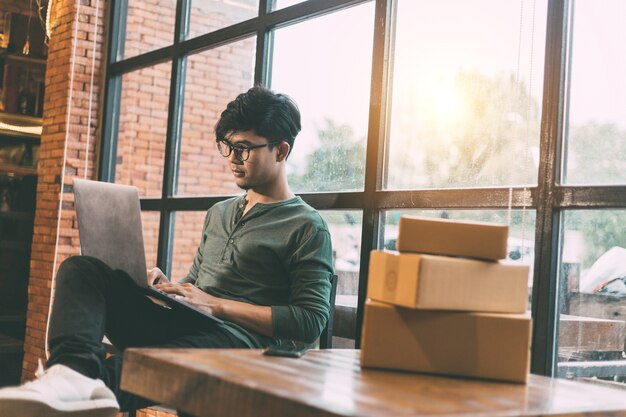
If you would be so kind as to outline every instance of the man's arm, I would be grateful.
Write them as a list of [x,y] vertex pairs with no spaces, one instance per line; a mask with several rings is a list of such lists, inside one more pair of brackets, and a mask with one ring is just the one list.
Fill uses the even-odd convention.
[[158,289],[184,297],[186,301],[210,312],[215,316],[266,336],[303,341],[309,343],[315,341],[325,326],[329,313],[330,280],[332,276],[332,248],[328,230],[316,228],[300,241],[298,246],[284,263],[289,271],[290,293],[286,305],[262,306],[213,296],[189,283],[156,285]]
[[289,271],[290,287],[289,299],[286,305],[272,305],[273,336],[283,339],[297,340],[310,343],[316,340],[319,336],[327,322],[330,310],[329,301],[333,271],[332,264],[332,248],[330,235],[325,226],[316,226],[303,238],[289,258],[287,267]]
[[154,286],[165,292],[183,297],[185,301],[209,312],[215,316],[224,320],[232,322],[263,335],[272,337],[273,333],[272,322],[272,308],[268,306],[260,306],[242,302],[216,297],[206,293],[192,284],[188,283],[181,284],[167,283]]

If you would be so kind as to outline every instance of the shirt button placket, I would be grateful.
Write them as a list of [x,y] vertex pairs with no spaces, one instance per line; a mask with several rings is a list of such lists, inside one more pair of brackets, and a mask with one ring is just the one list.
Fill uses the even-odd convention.
[[226,246],[224,249],[222,257],[222,262],[230,262],[233,252],[234,239],[233,238],[229,238]]

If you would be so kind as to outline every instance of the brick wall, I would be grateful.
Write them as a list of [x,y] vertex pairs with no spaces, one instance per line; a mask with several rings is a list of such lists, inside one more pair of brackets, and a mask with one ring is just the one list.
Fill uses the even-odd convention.
[[[37,204],[30,266],[29,295],[23,368],[23,380],[32,379],[39,358],[45,359],[45,335],[55,270],[65,258],[78,253],[79,244],[74,211],[73,197],[70,186],[73,176],[93,178],[96,125],[98,121],[99,86],[103,32],[103,12],[107,0],[81,0],[79,9],[75,0],[56,0],[51,15],[52,34],[49,45],[44,106],[44,117],[38,171]],[[97,1],[99,5],[96,33],[96,54],[91,116],[89,122],[89,101],[91,86],[94,27]],[[77,9],[80,13],[76,19]]]

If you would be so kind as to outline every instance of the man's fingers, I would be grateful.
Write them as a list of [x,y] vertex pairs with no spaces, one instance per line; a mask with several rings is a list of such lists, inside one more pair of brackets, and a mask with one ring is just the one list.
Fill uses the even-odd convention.
[[183,287],[182,286],[178,284],[168,283],[162,283],[164,284],[159,284],[155,285],[155,288],[170,294],[177,294],[183,296],[185,296],[185,292]]
[[155,285],[155,288],[168,293],[172,293],[175,292],[175,284],[167,283],[160,283]]
[[168,278],[166,276],[158,267],[154,267],[154,268],[148,270],[148,278],[150,285],[154,285],[162,283],[169,282]]

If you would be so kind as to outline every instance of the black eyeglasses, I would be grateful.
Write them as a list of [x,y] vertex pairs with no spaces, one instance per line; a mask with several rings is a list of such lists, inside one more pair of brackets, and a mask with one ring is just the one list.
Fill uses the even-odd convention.
[[227,140],[223,139],[216,142],[218,150],[223,157],[229,157],[234,150],[235,154],[235,157],[239,160],[243,162],[247,161],[250,155],[250,151],[256,149],[268,146],[279,144],[281,142],[269,142],[264,144],[256,145],[233,144]]

